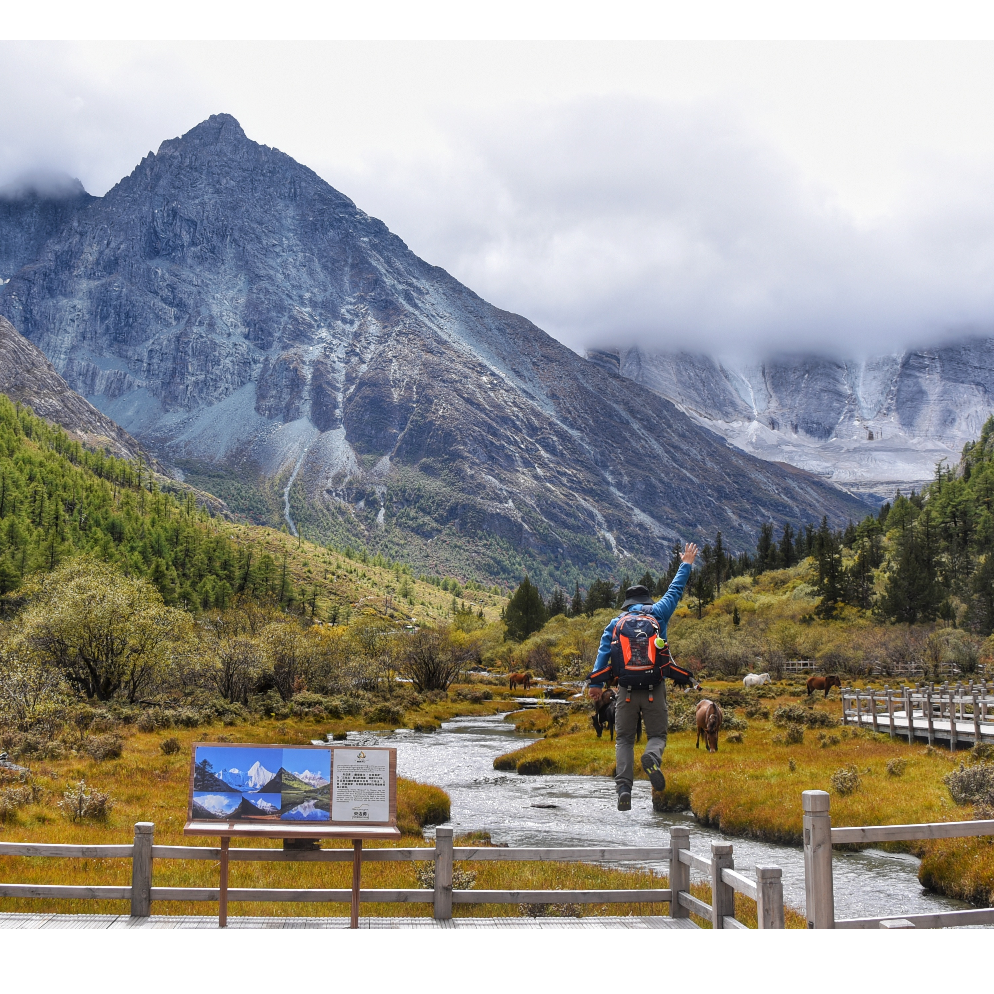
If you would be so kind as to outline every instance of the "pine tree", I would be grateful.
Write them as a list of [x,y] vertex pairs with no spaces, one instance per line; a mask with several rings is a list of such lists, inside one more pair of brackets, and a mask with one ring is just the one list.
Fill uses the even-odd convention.
[[504,616],[507,631],[506,636],[509,640],[522,641],[543,627],[548,617],[545,605],[538,590],[526,575],[522,582],[512,595],[506,606]]
[[934,621],[941,598],[937,580],[935,539],[930,512],[925,510],[914,524],[905,526],[898,539],[898,551],[880,607],[882,614],[889,619],[910,624]]
[[574,617],[579,616],[584,610],[584,605],[583,598],[580,592],[578,581],[575,582],[575,590],[570,607],[570,615]]
[[564,615],[568,607],[568,602],[565,593],[561,588],[557,586],[548,601],[546,606],[548,617],[554,617],[558,615]]

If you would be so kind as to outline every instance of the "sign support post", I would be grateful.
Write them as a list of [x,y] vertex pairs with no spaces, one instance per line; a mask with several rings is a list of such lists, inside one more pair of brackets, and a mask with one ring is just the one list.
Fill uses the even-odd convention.
[[353,848],[353,864],[352,883],[350,929],[358,929],[360,902],[361,870],[361,858],[363,842],[361,838],[352,840]]
[[220,870],[219,906],[219,928],[227,928],[227,921],[228,888],[229,870],[229,851],[230,837],[224,835],[221,839]]

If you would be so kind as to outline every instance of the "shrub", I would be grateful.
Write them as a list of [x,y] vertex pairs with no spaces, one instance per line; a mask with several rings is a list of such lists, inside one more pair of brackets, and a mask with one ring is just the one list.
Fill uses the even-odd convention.
[[160,742],[160,749],[164,755],[172,755],[178,753],[180,750],[180,744],[178,739],[174,737],[170,737]]
[[841,796],[848,796],[861,788],[861,781],[858,770],[854,764],[837,770],[831,775],[830,782],[833,790]]
[[71,821],[78,822],[88,819],[99,821],[105,821],[113,805],[109,795],[92,790],[88,790],[84,780],[80,780],[75,788],[70,788],[66,790],[58,806]]
[[838,745],[841,740],[839,736],[835,735],[827,735],[823,732],[819,733],[820,748],[826,748]]
[[748,729],[748,723],[743,719],[735,715],[734,711],[729,711],[724,713],[722,725],[730,731],[735,731],[740,732]]
[[[465,870],[458,868],[453,868],[452,875],[452,883],[453,889],[462,890],[473,889],[477,876],[477,870]],[[428,862],[415,867],[415,873],[419,886],[424,889],[434,889],[435,883],[435,862]]]
[[973,746],[970,753],[973,758],[985,761],[994,758],[994,743],[989,743],[979,742]]
[[394,725],[402,723],[404,719],[404,712],[402,707],[388,702],[383,702],[372,707],[366,712],[365,716],[368,721],[372,723],[384,723]]
[[783,727],[795,724],[804,725],[811,728],[823,728],[834,727],[839,723],[827,712],[796,704],[788,704],[777,708],[773,713],[772,718],[774,725]]
[[522,916],[537,918],[542,917],[564,917],[577,918],[583,915],[583,907],[579,904],[567,902],[568,903],[556,904],[524,903],[517,905]]
[[965,768],[961,762],[959,769],[948,773],[943,779],[955,803],[981,805],[987,807],[994,805],[994,764],[981,764]]
[[477,704],[493,699],[493,693],[488,689],[460,689],[455,695],[457,699]]
[[804,729],[802,725],[792,724],[786,727],[783,734],[773,736],[772,743],[779,745],[788,745],[803,744],[804,740]]
[[770,709],[756,702],[749,704],[745,709],[745,714],[747,718],[766,720],[770,719]]
[[335,731],[332,737],[333,741],[343,741],[347,739],[348,732],[344,731]]
[[123,745],[122,737],[111,733],[104,735],[94,736],[88,739],[84,747],[85,752],[96,762],[102,762],[108,759],[117,758],[121,756]]
[[137,720],[136,725],[139,731],[147,733],[155,731],[156,727],[156,723],[154,717],[148,712],[143,712]]
[[743,736],[741,731],[731,731],[726,736],[726,742],[735,744],[739,744],[743,742]]
[[886,769],[889,776],[896,777],[900,777],[905,773],[907,766],[907,760],[904,758],[895,758],[887,761]]

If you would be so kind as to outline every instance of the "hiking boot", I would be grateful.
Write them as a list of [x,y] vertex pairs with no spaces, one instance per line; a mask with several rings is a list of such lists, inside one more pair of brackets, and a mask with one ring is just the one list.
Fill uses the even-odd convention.
[[618,793],[617,807],[619,811],[627,811],[631,810],[631,793],[626,791]]
[[654,790],[661,792],[665,790],[666,781],[659,764],[646,754],[643,754],[641,761],[644,770],[648,776],[651,785]]

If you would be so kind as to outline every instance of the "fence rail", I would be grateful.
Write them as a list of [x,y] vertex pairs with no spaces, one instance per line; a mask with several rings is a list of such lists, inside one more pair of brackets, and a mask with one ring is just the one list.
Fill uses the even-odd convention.
[[809,928],[844,928],[857,929],[891,927],[939,928],[981,924],[994,924],[994,908],[965,910],[930,914],[835,920],[832,845],[892,841],[988,836],[994,836],[994,820],[913,824],[907,825],[831,827],[830,796],[826,791],[811,790],[802,792],[804,860],[807,923]]
[[[709,919],[715,928],[746,928],[735,916],[734,895],[738,891],[757,903],[758,928],[784,928],[782,872],[779,867],[756,867],[756,880],[734,869],[732,845],[712,843],[710,857],[690,852],[690,829],[673,827],[669,846],[610,848],[501,848],[454,846],[452,828],[437,828],[435,847],[360,849],[313,850],[289,850],[169,845],[155,845],[153,823],[137,823],[132,845],[64,845],[25,843],[0,843],[0,855],[40,858],[119,858],[132,860],[132,886],[72,886],[37,884],[0,883],[0,897],[46,899],[129,900],[133,917],[148,917],[153,901],[234,902],[432,903],[435,919],[451,919],[453,905],[490,904],[556,904],[669,903],[671,917],[685,918],[691,913]],[[350,863],[402,861],[434,862],[434,888],[362,889],[354,876],[354,888],[265,888],[161,887],[152,885],[154,860],[196,860],[200,861]],[[453,862],[540,861],[610,863],[668,862],[669,888],[582,890],[478,890],[453,888]],[[691,868],[707,876],[712,888],[711,905],[689,893]]]
[[846,687],[841,690],[843,723],[872,728],[873,732],[888,732],[891,737],[902,736],[912,743],[918,738],[933,744],[939,740],[948,740],[950,749],[954,751],[958,746],[994,742],[994,691],[985,680],[979,683],[933,685],[893,688],[886,686],[881,690],[862,690]]

